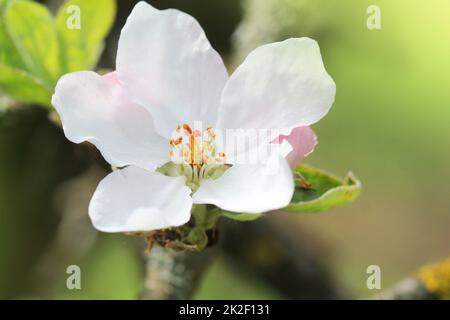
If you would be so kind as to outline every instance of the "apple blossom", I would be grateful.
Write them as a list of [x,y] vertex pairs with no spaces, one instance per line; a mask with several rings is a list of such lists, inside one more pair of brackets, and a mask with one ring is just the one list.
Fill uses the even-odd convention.
[[[121,168],[111,173],[100,182],[89,206],[89,214],[95,228],[107,232],[129,232],[154,230],[183,225],[189,221],[193,204],[210,204],[231,212],[258,213],[282,208],[288,205],[294,192],[294,185],[290,164],[295,165],[314,148],[317,139],[309,126],[321,119],[328,111],[334,101],[335,84],[324,68],[319,48],[316,42],[308,38],[294,38],[261,46],[250,53],[243,63],[229,76],[220,55],[212,48],[198,22],[192,17],[175,9],[159,10],[144,2],[138,2],[120,33],[115,72],[102,76],[90,71],[75,72],[65,75],[58,81],[52,101],[60,117],[66,137],[76,143],[88,141],[96,146],[110,165]],[[291,153],[271,152],[265,160],[254,163],[235,163],[216,141],[216,134],[222,130],[281,130],[279,138],[271,136],[258,143],[262,145],[290,143]],[[196,130],[194,122],[200,122],[205,130]]]

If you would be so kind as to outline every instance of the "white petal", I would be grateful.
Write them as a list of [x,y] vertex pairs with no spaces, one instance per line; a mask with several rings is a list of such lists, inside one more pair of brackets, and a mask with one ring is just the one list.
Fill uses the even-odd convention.
[[204,127],[213,125],[216,121],[220,95],[228,78],[226,69],[220,56],[211,46],[198,22],[191,16],[175,9],[159,10],[144,2],[139,2],[132,11],[121,33],[117,56],[117,69],[119,77],[132,95],[134,100],[148,109],[154,118],[157,131],[168,138],[177,125],[186,123],[193,125],[193,121],[202,121]]
[[147,231],[182,225],[189,221],[192,202],[190,195],[191,190],[185,185],[185,177],[169,177],[156,172],[152,172],[136,167],[130,167],[120,170],[114,171],[101,181],[96,190],[89,205],[89,215],[95,228],[105,232],[120,232]]
[[265,164],[261,163],[253,165],[235,165],[228,170],[219,178],[215,180],[203,180],[199,188],[193,195],[194,203],[205,204],[203,203],[213,204],[225,210],[236,212],[257,213],[283,208],[288,205],[292,197],[294,190],[294,185],[292,173],[286,160],[276,154],[268,160]]
[[250,53],[243,63],[239,66],[230,78],[223,91],[221,105],[219,109],[219,121],[217,127],[225,129],[274,129],[283,130],[283,133],[289,133],[294,127],[307,126],[316,122],[326,114],[334,101],[335,93],[335,83],[325,70],[318,45],[315,41],[308,38],[293,38],[284,41],[261,46]]
[[[277,139],[282,131],[266,131],[259,133],[255,130],[245,129],[247,130],[226,130],[231,132],[231,134],[221,134],[216,136],[216,149],[225,152],[225,163],[230,164],[250,164],[260,162],[265,162],[270,157],[275,154],[285,157],[293,150],[293,148],[288,140],[282,140],[281,143],[274,143],[271,141],[278,141]],[[273,136],[277,137],[276,139],[272,139]],[[220,131],[216,131],[218,134]]]
[[61,119],[66,137],[71,141],[77,143],[88,141],[92,143],[99,149],[106,160],[113,166],[135,165],[145,168],[151,169],[169,160],[169,147],[167,140],[158,135],[154,129],[151,115],[143,108],[129,101],[124,94],[122,87],[113,74],[101,76],[93,72],[82,71],[65,75],[58,82],[52,100],[53,105],[56,109]]

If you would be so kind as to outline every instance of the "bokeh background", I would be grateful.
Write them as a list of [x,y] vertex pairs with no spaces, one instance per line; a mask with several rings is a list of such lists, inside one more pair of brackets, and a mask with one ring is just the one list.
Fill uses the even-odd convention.
[[[231,72],[247,53],[259,45],[292,37],[309,36],[319,42],[326,67],[337,84],[336,101],[328,116],[314,127],[319,138],[319,145],[306,162],[343,176],[351,169],[363,182],[363,192],[354,204],[317,215],[278,214],[270,218],[280,226],[276,231],[283,233],[283,224],[298,231],[298,240],[314,243],[321,260],[339,286],[351,297],[364,298],[376,293],[366,288],[366,268],[374,263],[382,269],[382,287],[386,288],[412,273],[422,265],[450,255],[450,2],[446,0],[419,1],[359,0],[220,0],[214,1],[157,0],[148,2],[159,8],[173,7],[188,12],[199,20],[213,45],[220,51]],[[142,239],[121,235],[99,234],[90,225],[87,215],[87,204],[96,184],[107,172],[106,167],[80,160],[80,151],[65,139],[60,129],[53,125],[45,111],[36,106],[11,110],[5,107],[8,98],[0,96],[0,298],[58,298],[135,299],[141,289],[144,271],[141,251]],[[242,263],[236,265],[228,255],[220,253],[203,278],[194,298],[223,298],[245,299],[293,297],[288,291],[281,290]],[[113,69],[119,31],[136,1],[118,0],[117,18],[100,63],[100,68]],[[66,267],[71,264],[80,265],[82,270],[82,290],[66,290]],[[381,30],[368,30],[366,8],[373,3],[381,8]],[[277,249],[262,247],[269,262]],[[62,1],[41,1],[54,10]],[[288,254],[296,257],[302,254],[291,249]],[[290,288],[300,291],[308,288]]]

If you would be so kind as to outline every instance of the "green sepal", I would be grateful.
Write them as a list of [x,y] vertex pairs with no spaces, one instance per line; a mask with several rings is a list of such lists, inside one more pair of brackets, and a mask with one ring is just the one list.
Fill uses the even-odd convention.
[[222,210],[221,211],[222,216],[223,216],[230,219],[242,222],[250,221],[254,221],[264,216],[263,215],[262,213],[239,213]]

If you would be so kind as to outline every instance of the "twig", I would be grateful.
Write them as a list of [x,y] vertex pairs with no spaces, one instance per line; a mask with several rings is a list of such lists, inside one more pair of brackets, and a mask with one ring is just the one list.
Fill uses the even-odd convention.
[[205,271],[210,264],[215,253],[214,249],[208,248],[202,252],[177,251],[156,246],[145,254],[146,266],[144,287],[139,298],[145,300],[190,299],[200,280]]
[[407,300],[405,299],[422,300],[450,299],[450,257],[441,261],[421,268],[416,275],[406,278],[393,287],[373,297],[373,299],[386,300]]

